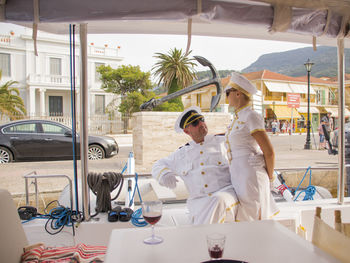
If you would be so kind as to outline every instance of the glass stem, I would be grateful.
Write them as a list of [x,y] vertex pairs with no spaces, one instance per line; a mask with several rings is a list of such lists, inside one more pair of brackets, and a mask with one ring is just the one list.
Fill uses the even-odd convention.
[[154,230],[154,225],[151,226],[152,230],[152,239],[155,239]]

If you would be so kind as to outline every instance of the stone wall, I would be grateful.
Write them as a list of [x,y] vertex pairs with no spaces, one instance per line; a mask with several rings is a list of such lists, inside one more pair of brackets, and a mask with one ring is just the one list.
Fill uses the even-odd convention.
[[[138,112],[133,115],[133,148],[135,160],[139,172],[149,172],[154,162],[161,158],[168,156],[172,152],[174,151],[191,140],[189,136],[184,133],[179,134],[175,132],[174,125],[180,113],[178,112]],[[210,134],[224,133],[231,120],[231,115],[227,113],[213,113],[202,113],[205,117],[208,128]]]

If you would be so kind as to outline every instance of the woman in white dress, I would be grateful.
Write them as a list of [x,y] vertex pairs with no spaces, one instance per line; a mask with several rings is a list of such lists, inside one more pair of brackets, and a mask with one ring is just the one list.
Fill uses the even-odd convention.
[[[270,184],[273,180],[274,165],[275,157],[273,147],[266,133],[262,116],[251,108],[250,103],[250,97],[256,93],[256,88],[246,78],[241,75],[236,73],[232,73],[230,82],[225,89],[229,104],[234,107],[234,114],[233,119],[226,133],[226,143],[229,159],[231,178],[232,183],[240,203],[238,210],[237,219],[240,221],[248,221],[269,219],[279,212],[270,191]],[[249,160],[249,156],[263,153],[264,161],[260,167],[250,165]]]

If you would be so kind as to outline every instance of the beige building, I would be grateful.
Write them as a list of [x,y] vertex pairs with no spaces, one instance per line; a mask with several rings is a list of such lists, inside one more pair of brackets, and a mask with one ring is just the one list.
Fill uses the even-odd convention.
[[[292,127],[292,120],[295,132],[305,132],[306,128],[307,118],[308,89],[307,76],[297,77],[292,77],[273,72],[266,70],[242,74],[246,77],[256,86],[261,95],[262,113],[266,122],[266,127],[268,131],[271,127],[270,123],[275,119],[279,121],[281,129],[285,122],[286,132]],[[338,115],[338,84],[335,78],[317,78],[310,76],[310,120],[312,124],[312,131],[316,132],[321,119],[327,112],[331,112],[336,126]],[[212,96],[216,95],[216,87],[212,85],[200,89],[183,96],[183,101],[185,108],[195,105],[200,107],[204,112],[208,112],[210,108],[210,104]],[[297,109],[288,107],[288,94],[299,94],[300,98],[300,105]],[[223,93],[216,111],[224,112],[228,112],[228,102]],[[350,74],[346,74],[346,104],[350,106]],[[222,89],[229,83],[229,77],[221,79]],[[346,107],[345,115],[350,117],[350,112]],[[255,101],[260,99],[256,98]]]

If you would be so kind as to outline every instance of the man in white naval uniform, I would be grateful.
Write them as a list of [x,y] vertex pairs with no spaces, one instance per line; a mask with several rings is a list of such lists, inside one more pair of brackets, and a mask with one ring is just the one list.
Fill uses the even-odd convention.
[[179,116],[175,125],[176,132],[184,132],[190,136],[193,140],[177,150],[168,157],[158,160],[154,165],[152,171],[153,177],[157,179],[161,185],[172,189],[176,187],[177,180],[175,176],[180,176],[183,180],[189,193],[189,197],[187,201],[187,205],[190,215],[190,219],[193,224],[205,224],[229,222],[235,221],[236,210],[239,203],[233,188],[231,182],[223,135],[207,135],[208,131],[203,115],[198,107],[190,107]]

